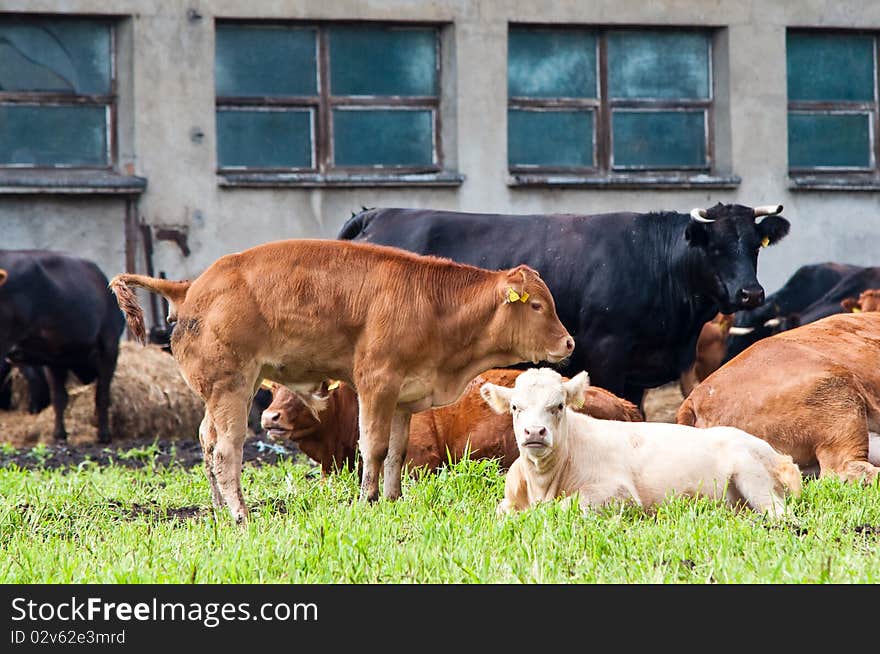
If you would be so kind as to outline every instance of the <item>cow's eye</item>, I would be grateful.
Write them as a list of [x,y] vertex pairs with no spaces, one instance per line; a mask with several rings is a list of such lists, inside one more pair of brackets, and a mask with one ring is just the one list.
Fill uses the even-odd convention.
[[511,405],[511,410],[514,412],[516,412],[518,409],[516,405]]
[[540,303],[536,302],[532,302],[531,304],[531,308],[536,311],[540,311],[542,309],[542,305]]
[[557,411],[562,411],[564,407],[564,406],[561,402],[557,407]]

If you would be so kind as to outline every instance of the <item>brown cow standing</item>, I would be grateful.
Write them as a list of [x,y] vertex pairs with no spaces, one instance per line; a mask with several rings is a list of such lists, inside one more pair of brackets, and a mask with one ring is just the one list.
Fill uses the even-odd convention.
[[841,301],[841,305],[844,310],[850,312],[865,312],[880,311],[880,289],[869,289],[862,292],[858,299],[854,298],[847,298]]
[[239,481],[249,405],[262,378],[301,388],[316,388],[325,379],[339,379],[356,387],[359,397],[359,448],[364,461],[361,500],[378,500],[380,467],[384,464],[384,496],[390,500],[400,497],[400,472],[406,450],[411,413],[456,401],[471,378],[490,368],[528,361],[560,361],[572,353],[574,342],[557,317],[552,294],[536,272],[527,266],[491,271],[384,246],[318,239],[276,241],[219,258],[194,281],[172,281],[129,274],[117,275],[110,284],[135,336],[144,341],[143,315],[130,284],[164,295],[170,302],[170,316],[177,321],[170,346],[188,384],[207,404],[200,432],[214,505],[226,504],[237,522],[248,517]]
[[[424,467],[431,471],[448,461],[455,462],[461,460],[467,450],[474,459],[497,458],[505,471],[519,455],[509,417],[497,414],[488,407],[480,395],[480,386],[485,383],[510,386],[523,371],[510,369],[493,369],[483,373],[470,382],[461,398],[453,404],[413,414],[405,462],[412,468]],[[358,434],[357,420],[358,414],[357,395],[350,386],[343,384],[308,405],[294,393],[281,385],[272,384],[273,402],[263,413],[262,425],[272,437],[292,440],[308,456],[320,464],[324,476],[336,468],[355,466]],[[585,389],[584,405],[580,412],[602,419],[625,421],[642,421],[641,413],[635,405],[603,389],[591,386]]]
[[835,474],[847,480],[873,479],[880,470],[869,458],[871,434],[880,432],[880,312],[854,314],[837,314],[758,341],[704,380],[680,406],[677,416],[677,423],[702,427],[726,425],[737,427],[766,440],[781,453],[789,454],[802,469],[818,465],[822,476]]
[[680,375],[680,387],[683,397],[689,395],[693,388],[721,366],[727,351],[726,342],[728,334],[733,324],[734,314],[728,314],[718,313],[714,319],[704,324],[699,335],[696,348],[696,359],[692,367]]

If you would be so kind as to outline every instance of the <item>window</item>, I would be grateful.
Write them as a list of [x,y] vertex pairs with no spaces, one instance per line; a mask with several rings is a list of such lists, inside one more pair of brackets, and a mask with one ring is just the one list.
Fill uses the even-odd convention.
[[790,173],[877,173],[877,145],[876,133],[878,121],[876,54],[878,40],[871,34],[810,31],[788,31],[787,37],[788,151]]
[[113,160],[113,122],[115,109],[114,32],[111,22],[71,18],[1,17],[0,22],[0,168],[109,168]]
[[225,23],[217,25],[216,52],[216,92],[218,160],[220,170],[327,172],[335,170],[356,171],[427,172],[441,169],[439,117],[439,31],[436,27],[362,24],[294,25]]
[[511,26],[508,37],[508,164],[512,172],[578,172],[597,176],[640,173],[644,171],[710,171],[712,164],[712,119],[711,34],[705,31],[629,29],[567,29]]

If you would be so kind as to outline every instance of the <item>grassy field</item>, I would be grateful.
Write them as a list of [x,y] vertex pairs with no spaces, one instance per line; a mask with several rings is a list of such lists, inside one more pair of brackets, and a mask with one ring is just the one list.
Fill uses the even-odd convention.
[[307,464],[285,459],[277,465],[245,466],[242,485],[253,515],[246,528],[235,527],[227,513],[210,509],[208,485],[201,468],[186,469],[176,464],[129,469],[119,465],[99,466],[90,462],[69,470],[0,468],[0,583],[286,582],[305,583],[861,583],[880,584],[880,486],[846,485],[830,479],[808,481],[803,495],[792,503],[794,520],[776,526],[749,512],[737,513],[705,499],[668,501],[654,516],[629,507],[585,516],[551,503],[507,519],[497,519],[494,511],[503,489],[503,477],[494,461],[464,461],[438,474],[405,483],[403,501],[366,506],[357,502],[357,476],[345,471],[322,483]]

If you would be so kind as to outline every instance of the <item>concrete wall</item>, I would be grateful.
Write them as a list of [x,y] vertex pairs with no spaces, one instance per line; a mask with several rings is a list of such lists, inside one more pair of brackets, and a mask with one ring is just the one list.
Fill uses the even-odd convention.
[[[117,15],[123,18],[120,34],[120,99],[120,170],[147,178],[148,186],[137,202],[138,217],[154,225],[188,229],[191,255],[185,258],[173,242],[157,242],[154,266],[174,278],[195,276],[218,256],[272,239],[294,237],[333,237],[344,220],[363,205],[429,207],[498,212],[598,212],[616,210],[688,209],[721,201],[751,205],[782,203],[793,227],[789,238],[761,254],[759,277],[770,292],[783,283],[799,264],[828,260],[880,265],[880,194],[875,191],[792,191],[787,174],[785,29],[788,25],[880,29],[880,3],[867,0],[658,0],[650,3],[643,0],[266,0],[259,3],[230,0],[3,0],[1,11]],[[448,158],[466,178],[458,188],[220,188],[216,171],[214,108],[214,18],[410,20],[450,23],[454,65],[442,72],[454,78],[455,97],[446,99],[446,120],[456,134],[443,145]],[[600,189],[514,187],[508,184],[506,144],[506,38],[508,22],[717,26],[715,75],[718,86],[716,127],[722,171],[742,178],[736,189]],[[124,201],[115,197],[0,196],[0,230],[3,247],[51,247],[70,250],[95,259],[109,275],[124,270]],[[187,9],[195,9],[202,18],[188,19]]]

